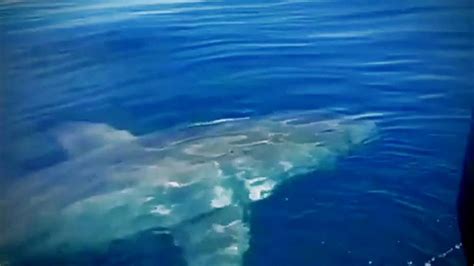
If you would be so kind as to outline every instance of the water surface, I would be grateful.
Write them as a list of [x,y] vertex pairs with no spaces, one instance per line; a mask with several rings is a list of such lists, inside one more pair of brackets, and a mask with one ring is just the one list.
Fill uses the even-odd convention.
[[[277,188],[273,195],[252,205],[250,247],[245,256],[246,265],[421,265],[452,248],[453,252],[433,261],[430,265],[462,265],[464,259],[461,252],[453,247],[459,242],[455,208],[455,200],[473,96],[473,9],[470,1],[399,1],[393,4],[374,1],[268,1],[264,3],[243,0],[211,1],[164,0],[160,1],[98,1],[88,0],[47,3],[42,1],[3,1],[0,5],[2,53],[1,128],[1,188],[6,189],[15,181],[68,160],[68,155],[44,135],[52,129],[72,121],[100,123],[138,135],[150,134],[174,127],[231,118],[256,117],[291,111],[321,111],[376,122],[379,134],[376,141],[340,160],[334,169],[305,174]],[[172,246],[168,236],[156,236],[145,232],[113,244],[104,252],[85,251],[79,255],[25,259],[35,265],[70,264],[130,265],[183,264],[179,249]],[[0,252],[1,257],[13,261],[20,258],[13,252]]]

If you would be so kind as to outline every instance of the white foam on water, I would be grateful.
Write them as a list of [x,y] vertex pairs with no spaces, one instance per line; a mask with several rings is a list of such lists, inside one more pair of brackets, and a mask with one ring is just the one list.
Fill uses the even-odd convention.
[[224,123],[228,122],[232,122],[246,120],[250,119],[250,117],[242,117],[238,118],[225,118],[208,121],[202,122],[193,123],[191,126],[204,126],[215,125]]

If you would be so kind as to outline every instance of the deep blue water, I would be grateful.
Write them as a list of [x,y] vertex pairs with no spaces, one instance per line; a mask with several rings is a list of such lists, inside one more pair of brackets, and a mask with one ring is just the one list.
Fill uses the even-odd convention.
[[[391,265],[421,265],[459,243],[455,206],[460,170],[468,128],[470,107],[473,103],[474,18],[472,1],[312,1],[273,0],[264,2],[242,0],[220,1],[155,0],[145,1],[94,0],[78,1],[64,0],[50,3],[43,1],[4,1],[0,4],[1,70],[1,186],[5,189],[15,180],[68,159],[46,141],[37,141],[37,136],[67,121],[85,121],[102,123],[140,135],[176,126],[224,118],[259,116],[292,110],[322,110],[345,115],[361,115],[377,123],[379,135],[376,141],[340,160],[334,169],[304,175],[282,185],[268,198],[252,205],[250,247],[245,256],[245,265]],[[73,264],[128,265],[182,265],[179,249],[171,247],[169,239],[152,237],[145,232],[114,245],[103,253],[86,252],[71,258],[41,258],[31,265]],[[439,258],[431,265],[464,265],[462,251],[455,249],[444,258]],[[16,254],[0,252],[1,257],[14,261]]]

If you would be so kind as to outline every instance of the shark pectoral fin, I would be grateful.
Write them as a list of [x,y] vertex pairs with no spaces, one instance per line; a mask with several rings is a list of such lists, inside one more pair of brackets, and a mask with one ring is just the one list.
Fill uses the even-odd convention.
[[249,245],[249,227],[243,222],[244,212],[241,206],[235,205],[231,205],[217,210],[194,221],[190,221],[182,224],[174,230],[174,237],[176,244],[182,248],[187,262],[188,266],[236,266],[242,264],[242,257]]

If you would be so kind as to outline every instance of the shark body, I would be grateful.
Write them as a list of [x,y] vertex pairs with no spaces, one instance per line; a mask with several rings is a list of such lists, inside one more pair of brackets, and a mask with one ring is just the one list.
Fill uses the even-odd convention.
[[66,123],[52,131],[59,143],[68,154],[68,160],[25,177],[11,186],[2,201],[7,214],[0,229],[0,249],[17,245],[23,242],[40,243],[31,245],[28,252],[32,254],[40,254],[62,247],[72,251],[84,248],[99,248],[105,246],[113,240],[125,238],[138,232],[152,228],[165,228],[173,237],[176,244],[182,248],[188,265],[193,266],[216,265],[241,265],[243,253],[249,248],[249,226],[245,218],[250,203],[267,198],[274,188],[283,182],[297,175],[332,167],[338,158],[374,138],[376,131],[375,123],[367,120],[333,115],[329,116],[312,113],[290,113],[263,117],[219,120],[141,136],[134,136],[128,131],[116,129],[104,124],[81,122]]

